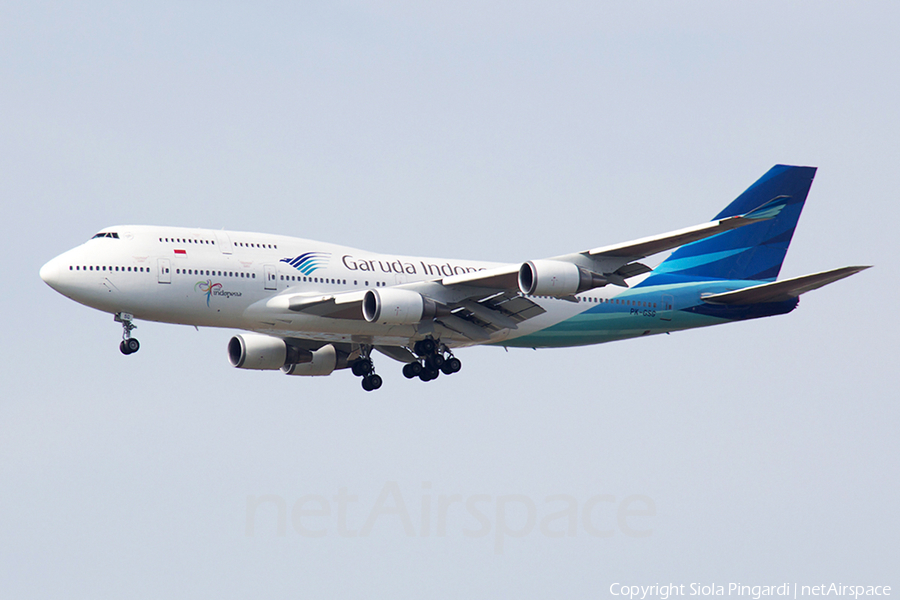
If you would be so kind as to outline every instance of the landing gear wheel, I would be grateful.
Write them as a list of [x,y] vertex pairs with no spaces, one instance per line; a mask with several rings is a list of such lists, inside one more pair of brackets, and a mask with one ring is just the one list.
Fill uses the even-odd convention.
[[371,391],[379,389],[382,385],[383,382],[381,377],[374,373],[363,378],[362,382],[362,386],[365,391]]
[[447,360],[443,364],[440,369],[444,374],[449,375],[453,374],[457,372],[461,369],[461,361],[454,357],[452,357]]
[[426,357],[425,362],[426,366],[431,369],[436,371],[441,368],[445,361],[444,357],[440,354],[433,354]]
[[426,338],[415,343],[414,348],[415,353],[420,356],[424,356],[433,354],[436,349],[436,342],[430,338]]
[[406,378],[411,379],[417,377],[421,373],[423,369],[422,365],[418,362],[413,362],[405,365],[402,370],[403,374]]
[[422,371],[419,375],[420,380],[425,382],[434,380],[438,377],[440,372],[426,367]]
[[123,355],[129,355],[134,353],[138,351],[140,347],[139,341],[134,338],[131,338],[121,341],[119,348]]
[[362,377],[372,372],[373,368],[372,360],[368,359],[360,359],[352,364],[351,369],[352,373],[356,376]]

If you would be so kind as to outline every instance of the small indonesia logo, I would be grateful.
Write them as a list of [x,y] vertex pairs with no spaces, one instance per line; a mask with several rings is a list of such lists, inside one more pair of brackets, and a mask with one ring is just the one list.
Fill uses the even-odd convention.
[[321,252],[308,252],[293,258],[285,258],[280,261],[288,264],[300,271],[303,275],[307,275],[327,265],[331,257],[331,253]]
[[200,291],[206,293],[206,298],[207,306],[210,307],[210,300],[211,296],[215,291],[219,290],[223,287],[221,283],[213,283],[210,279],[205,281],[200,281],[195,284],[195,291]]

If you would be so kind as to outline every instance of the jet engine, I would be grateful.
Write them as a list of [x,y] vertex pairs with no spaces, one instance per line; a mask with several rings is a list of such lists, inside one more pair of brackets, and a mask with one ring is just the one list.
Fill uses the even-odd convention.
[[518,281],[520,290],[525,294],[531,295],[561,297],[570,296],[577,293],[604,286],[610,282],[606,277],[569,262],[553,260],[536,260],[523,263],[519,270]]
[[394,288],[384,288],[380,289],[368,290],[365,294],[362,306],[363,314],[366,321],[383,325],[410,325],[417,324],[424,320],[431,319],[440,314],[449,314],[449,310],[444,307],[414,291]]
[[328,344],[312,352],[307,351],[302,358],[309,359],[302,362],[294,364],[287,364],[282,367],[282,371],[287,375],[304,376],[323,376],[330,375],[338,366],[338,354],[333,345]]
[[288,351],[288,347],[283,339],[270,336],[255,334],[239,334],[231,338],[228,345],[228,357],[231,364],[237,368],[261,370],[273,370],[281,368],[286,362]]

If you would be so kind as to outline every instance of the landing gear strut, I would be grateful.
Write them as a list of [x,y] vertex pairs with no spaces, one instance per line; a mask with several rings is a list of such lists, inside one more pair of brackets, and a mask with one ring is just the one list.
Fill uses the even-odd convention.
[[374,372],[374,366],[371,357],[371,346],[361,346],[361,357],[351,364],[351,371],[356,376],[362,377],[362,386],[365,391],[372,391],[380,388],[383,382],[381,377]]
[[119,346],[121,352],[125,355],[129,355],[138,351],[140,347],[139,341],[135,338],[131,338],[131,332],[138,327],[133,322],[133,314],[119,312],[115,314],[114,318],[115,322],[121,323],[123,328],[123,339]]
[[416,342],[413,347],[413,351],[419,358],[418,362],[409,363],[403,367],[403,375],[409,379],[417,377],[423,381],[430,381],[436,379],[442,371],[445,375],[452,375],[461,369],[461,361],[455,357],[447,346],[431,338],[426,338]]

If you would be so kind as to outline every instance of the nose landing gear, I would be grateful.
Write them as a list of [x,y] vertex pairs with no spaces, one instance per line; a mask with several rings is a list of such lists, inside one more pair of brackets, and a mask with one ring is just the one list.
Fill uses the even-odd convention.
[[114,318],[115,322],[121,323],[123,328],[123,339],[119,346],[121,352],[125,355],[129,355],[138,351],[140,347],[139,341],[135,338],[131,338],[131,332],[138,327],[133,322],[133,314],[119,312],[115,314]]

